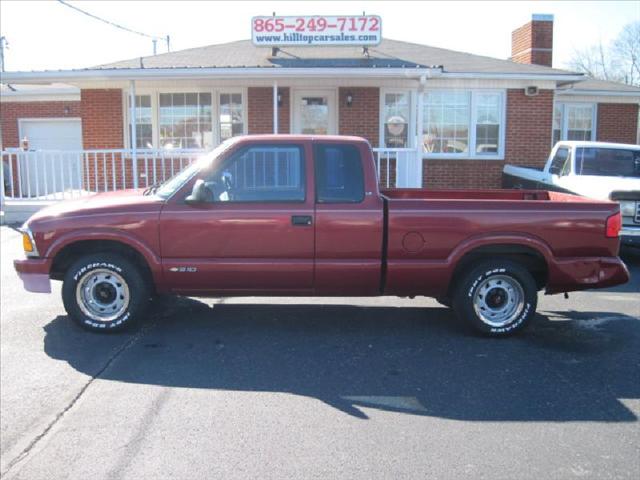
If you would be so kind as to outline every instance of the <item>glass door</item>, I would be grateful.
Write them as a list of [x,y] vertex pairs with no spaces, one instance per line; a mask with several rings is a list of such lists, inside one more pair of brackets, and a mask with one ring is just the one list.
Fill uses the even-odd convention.
[[294,96],[293,129],[293,133],[316,135],[321,135],[336,134],[336,123],[335,92],[331,90],[306,90],[304,91],[295,91]]

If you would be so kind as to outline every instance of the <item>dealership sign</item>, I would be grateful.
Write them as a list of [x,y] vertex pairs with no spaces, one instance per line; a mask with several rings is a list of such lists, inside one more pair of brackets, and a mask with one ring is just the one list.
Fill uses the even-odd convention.
[[373,15],[358,16],[267,16],[253,17],[251,24],[253,44],[257,46],[273,47],[284,46],[323,46],[347,45],[364,46],[378,45],[381,41],[381,17]]

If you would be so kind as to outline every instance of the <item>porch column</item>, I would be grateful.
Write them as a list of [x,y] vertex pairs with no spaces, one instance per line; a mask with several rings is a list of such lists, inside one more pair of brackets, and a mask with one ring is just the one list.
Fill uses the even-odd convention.
[[274,134],[278,134],[278,90],[277,81],[274,81],[273,88],[273,124]]
[[[138,189],[138,179],[137,156],[137,136],[136,125],[137,121],[136,114],[136,106],[135,81],[130,79],[129,91],[130,105],[130,114],[131,148],[132,169],[133,181],[133,187]],[[124,184],[124,177],[123,180],[123,188],[127,188]]]
[[416,161],[420,166],[420,187],[425,188],[424,181],[424,161],[422,156],[423,146],[423,116],[424,94],[426,78],[424,82],[421,78],[419,89],[417,89],[417,106],[416,129],[416,141],[415,145],[416,151]]

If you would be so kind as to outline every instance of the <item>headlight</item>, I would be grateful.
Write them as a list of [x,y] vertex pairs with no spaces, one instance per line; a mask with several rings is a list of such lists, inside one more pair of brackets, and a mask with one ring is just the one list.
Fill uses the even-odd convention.
[[39,255],[33,236],[32,232],[27,228],[21,229],[22,237],[23,248],[25,253],[27,257],[38,257]]
[[620,204],[620,209],[622,216],[634,216],[636,207],[635,206],[635,202],[633,201],[621,201]]

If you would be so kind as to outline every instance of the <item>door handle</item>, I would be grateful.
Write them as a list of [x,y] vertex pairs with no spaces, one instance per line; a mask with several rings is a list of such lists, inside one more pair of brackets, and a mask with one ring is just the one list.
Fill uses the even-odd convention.
[[294,215],[291,217],[291,221],[292,225],[297,226],[308,226],[312,225],[312,218],[311,216],[301,215]]

